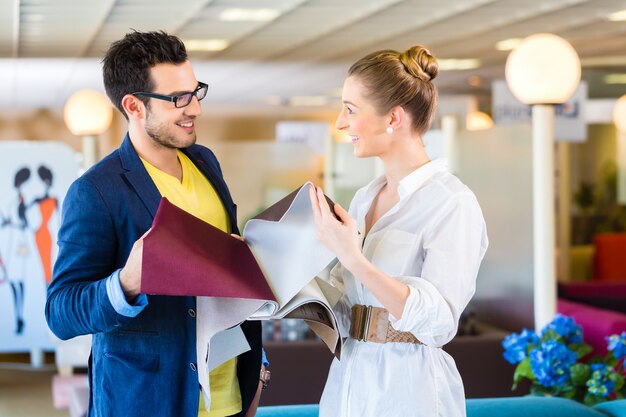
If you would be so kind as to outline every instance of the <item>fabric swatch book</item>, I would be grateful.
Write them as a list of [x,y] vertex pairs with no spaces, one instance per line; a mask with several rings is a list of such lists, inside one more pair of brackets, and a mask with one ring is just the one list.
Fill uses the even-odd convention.
[[[144,238],[141,287],[141,293],[162,295],[197,296],[199,300],[207,298],[212,305],[207,307],[212,320],[222,321],[226,327],[247,320],[259,320],[289,318],[303,319],[337,357],[340,353],[341,341],[332,307],[342,294],[317,275],[335,259],[334,254],[317,241],[308,191],[311,183],[307,183],[246,223],[243,233],[244,242],[197,218],[172,204],[166,198],[162,199],[150,231]],[[207,338],[220,329],[216,328],[210,331]],[[221,319],[216,318],[216,311],[221,315]]]

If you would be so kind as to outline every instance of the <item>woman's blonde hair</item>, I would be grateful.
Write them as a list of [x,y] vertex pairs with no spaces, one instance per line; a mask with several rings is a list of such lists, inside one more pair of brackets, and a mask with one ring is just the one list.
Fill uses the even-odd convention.
[[433,119],[438,101],[438,92],[432,81],[438,74],[438,64],[436,60],[426,48],[420,45],[415,45],[402,53],[392,50],[382,50],[369,54],[352,65],[348,72],[348,76],[355,76],[366,88],[368,98],[372,101],[380,114],[384,114],[394,107],[400,105],[411,115],[413,130],[420,134],[427,131]]

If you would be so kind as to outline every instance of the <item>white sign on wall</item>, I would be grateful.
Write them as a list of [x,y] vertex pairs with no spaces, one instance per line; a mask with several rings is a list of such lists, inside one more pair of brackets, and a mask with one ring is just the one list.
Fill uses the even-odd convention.
[[276,138],[277,142],[282,142],[301,143],[309,145],[317,154],[324,154],[324,141],[329,134],[329,127],[327,123],[321,122],[307,122],[283,121],[276,124]]
[[[587,83],[582,80],[577,89],[568,101],[560,105],[555,106],[555,139],[558,140],[576,142],[585,142],[587,135],[587,126],[585,116],[585,106],[587,99]],[[500,125],[511,124],[531,123],[531,106],[522,103],[514,97],[504,80],[495,80],[492,85],[492,100],[493,118],[495,123]]]
[[60,213],[63,199],[71,183],[77,176],[79,168],[74,151],[66,145],[54,142],[2,141],[0,145],[0,335],[0,352],[16,352],[37,349],[51,350],[53,346],[45,319],[44,312],[47,286],[52,277],[52,267],[56,258],[57,247],[56,242],[57,232],[60,225]]

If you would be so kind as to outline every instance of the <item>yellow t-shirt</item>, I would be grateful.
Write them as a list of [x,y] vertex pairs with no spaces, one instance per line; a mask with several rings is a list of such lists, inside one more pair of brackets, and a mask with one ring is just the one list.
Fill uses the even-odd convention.
[[[167,198],[174,205],[230,234],[230,225],[227,213],[217,193],[209,181],[189,159],[184,153],[178,150],[178,158],[182,167],[182,181],[156,168],[143,159],[141,159],[145,167],[162,196]],[[200,394],[199,417],[221,417],[233,415],[242,411],[242,403],[240,389],[236,371],[237,363],[237,358],[233,358],[210,372],[210,387],[211,403],[210,412],[206,411],[202,395]]]

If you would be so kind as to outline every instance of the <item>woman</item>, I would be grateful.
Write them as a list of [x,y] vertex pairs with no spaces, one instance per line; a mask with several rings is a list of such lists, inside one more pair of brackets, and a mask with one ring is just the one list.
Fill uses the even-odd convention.
[[350,326],[349,336],[340,359],[333,362],[320,405],[320,417],[335,416],[465,416],[465,406],[463,385],[453,359],[440,348],[455,336],[460,315],[474,293],[477,273],[488,244],[485,225],[481,210],[473,193],[448,171],[444,160],[431,161],[425,151],[422,136],[429,127],[434,115],[438,97],[432,80],[438,74],[438,63],[426,48],[416,45],[403,53],[387,50],[373,53],[356,62],[350,69],[343,87],[343,106],[335,125],[350,135],[356,157],[380,157],[384,165],[385,174],[357,192],[347,213],[339,204],[331,211],[320,189],[310,191],[318,238],[338,256],[339,264],[331,271],[331,282],[345,292],[335,309],[345,329]]
[[41,222],[39,227],[35,233],[35,240],[40,257],[44,273],[44,279],[47,285],[52,281],[52,256],[53,252],[52,237],[50,230],[49,224],[53,215],[57,211],[58,205],[58,200],[54,197],[50,196],[50,190],[52,186],[53,178],[53,174],[51,170],[42,164],[37,170],[39,177],[45,186],[45,190],[43,196],[35,200],[39,208],[41,216]]

